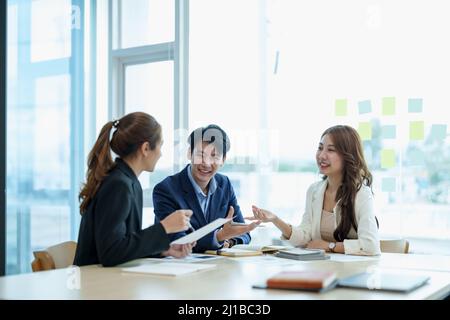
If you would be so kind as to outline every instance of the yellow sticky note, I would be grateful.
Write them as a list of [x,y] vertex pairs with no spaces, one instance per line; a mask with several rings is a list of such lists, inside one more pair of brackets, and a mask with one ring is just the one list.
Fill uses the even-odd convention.
[[424,138],[424,121],[413,121],[411,122],[410,123],[409,132],[410,140],[423,140]]
[[395,97],[384,97],[382,100],[382,114],[385,115],[394,115],[395,113]]
[[346,116],[347,114],[347,99],[339,99],[335,101],[335,115],[338,116]]
[[396,158],[395,151],[394,149],[383,149],[381,152],[381,168],[383,168],[387,169],[395,167]]
[[359,125],[358,130],[357,130],[361,138],[361,140],[365,141],[366,140],[371,140],[372,138],[372,127],[370,122],[360,122]]

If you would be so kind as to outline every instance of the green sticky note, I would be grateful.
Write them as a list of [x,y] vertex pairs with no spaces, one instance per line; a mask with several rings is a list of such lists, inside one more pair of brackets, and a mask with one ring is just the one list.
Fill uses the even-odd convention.
[[384,177],[386,178],[382,178],[382,191],[385,192],[395,192],[396,188],[396,178],[392,177]]
[[372,111],[371,102],[370,100],[364,100],[366,101],[361,101],[358,103],[359,113],[359,114],[363,114],[370,113]]
[[358,130],[357,130],[360,136],[362,141],[371,140],[372,138],[372,127],[370,122],[360,122],[359,125]]
[[394,149],[383,149],[381,152],[381,168],[387,169],[395,167],[396,158]]
[[423,140],[424,138],[424,121],[413,121],[411,122],[410,123],[409,132],[410,140]]
[[382,133],[382,138],[385,139],[395,139],[396,137],[396,126],[394,125],[385,125],[384,127],[383,125],[381,129]]
[[433,124],[431,128],[431,130],[430,135],[433,140],[442,140],[446,138],[447,134],[447,125],[437,124]]
[[418,113],[422,112],[423,106],[423,100],[421,99],[408,99],[408,112],[411,113]]
[[335,115],[338,116],[346,116],[347,114],[347,99],[337,99],[335,102]]
[[395,115],[395,97],[384,97],[382,100],[382,114],[385,115]]

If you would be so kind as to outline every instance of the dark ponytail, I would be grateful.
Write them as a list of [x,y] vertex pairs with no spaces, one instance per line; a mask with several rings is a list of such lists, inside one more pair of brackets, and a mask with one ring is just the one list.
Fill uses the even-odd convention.
[[104,125],[88,157],[87,181],[83,186],[79,194],[80,201],[81,199],[80,210],[81,215],[85,212],[90,202],[98,190],[103,180],[109,173],[115,164],[111,155],[111,150],[121,158],[132,156],[144,142],[148,142],[152,151],[154,150],[161,139],[161,125],[151,116],[142,112],[135,112],[129,114],[118,120],[109,122]]

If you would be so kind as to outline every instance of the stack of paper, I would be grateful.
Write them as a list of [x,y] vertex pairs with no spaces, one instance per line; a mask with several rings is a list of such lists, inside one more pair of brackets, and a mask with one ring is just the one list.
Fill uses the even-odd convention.
[[318,249],[312,249],[292,248],[294,249],[282,250],[278,251],[275,255],[277,257],[291,259],[304,261],[317,260],[323,260],[330,259],[330,256],[326,255],[324,250]]
[[200,264],[180,263],[162,262],[164,263],[159,263],[143,264],[138,266],[132,267],[122,268],[121,271],[123,272],[138,273],[155,275],[170,276],[177,276],[184,275],[201,271],[213,269],[217,266],[213,264]]

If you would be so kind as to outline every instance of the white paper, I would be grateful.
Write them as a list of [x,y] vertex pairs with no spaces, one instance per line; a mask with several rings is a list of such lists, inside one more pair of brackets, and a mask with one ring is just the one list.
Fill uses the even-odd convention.
[[212,222],[193,232],[170,243],[173,244],[186,244],[194,242],[208,234],[224,224],[231,220],[231,217],[230,219],[222,218],[218,218]]
[[144,264],[137,266],[133,267],[123,268],[120,270],[123,272],[137,273],[158,275],[169,276],[176,276],[183,275],[200,271],[208,270],[212,269],[216,267],[216,265],[210,264],[196,264],[174,263],[158,263],[154,264]]
[[332,261],[341,262],[357,262],[374,260],[378,259],[377,257],[367,256],[348,255],[344,254],[333,254],[329,253],[331,262]]
[[202,262],[219,259],[223,259],[224,257],[222,256],[205,254],[191,253],[191,254],[183,258],[175,258],[171,256],[166,257],[162,258],[145,258],[145,260],[162,262],[181,263],[193,263]]

